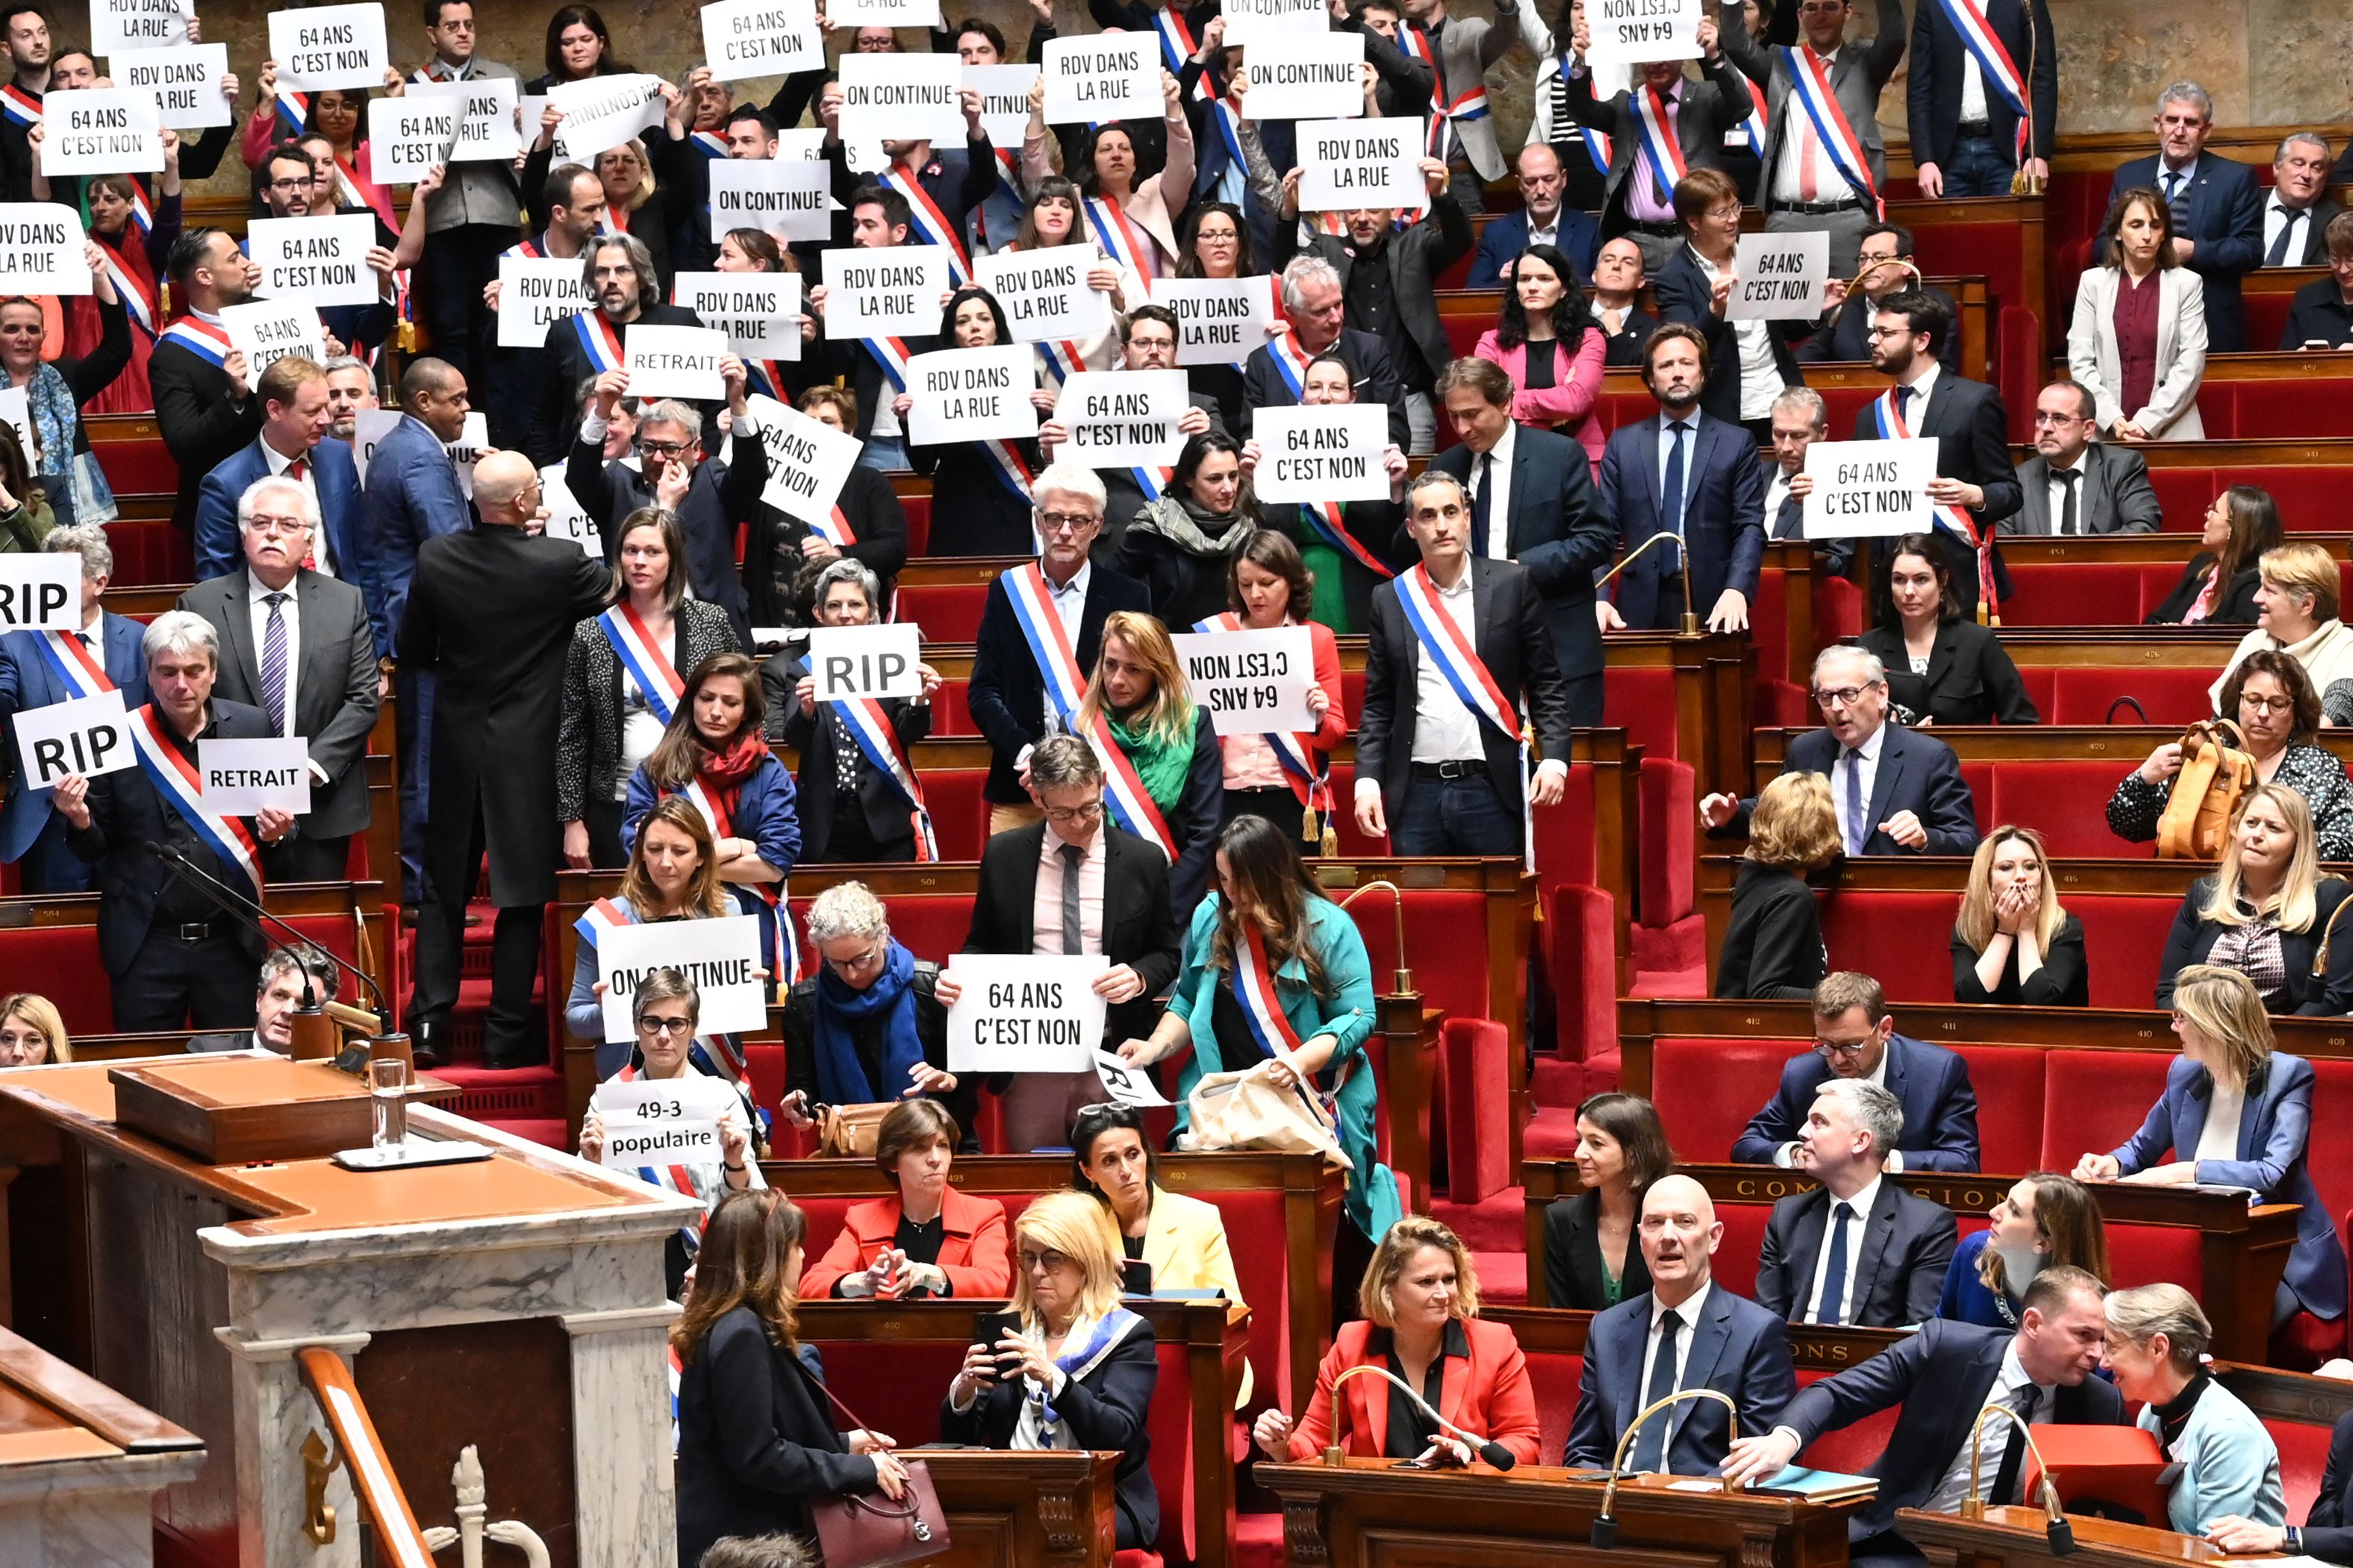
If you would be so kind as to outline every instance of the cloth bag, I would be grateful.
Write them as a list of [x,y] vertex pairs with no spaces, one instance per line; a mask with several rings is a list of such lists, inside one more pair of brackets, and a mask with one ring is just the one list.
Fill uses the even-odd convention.
[[1319,1097],[1302,1082],[1280,1089],[1266,1076],[1271,1059],[1245,1070],[1204,1074],[1187,1098],[1189,1132],[1187,1146],[1202,1152],[1247,1150],[1318,1153],[1351,1171],[1355,1165],[1340,1145],[1335,1121]]
[[2158,853],[2160,858],[2211,860],[2219,858],[2240,801],[2256,784],[2255,765],[2234,722],[2218,719],[2195,722],[2185,731],[2181,742],[2183,758],[2158,826]]
[[[818,1537],[826,1568],[885,1568],[937,1555],[948,1550],[951,1543],[946,1520],[925,1463],[902,1458],[907,1472],[907,1496],[895,1501],[881,1493],[841,1494],[811,1500],[808,1506],[812,1526]],[[820,1383],[828,1399],[854,1429],[868,1429],[853,1412]]]

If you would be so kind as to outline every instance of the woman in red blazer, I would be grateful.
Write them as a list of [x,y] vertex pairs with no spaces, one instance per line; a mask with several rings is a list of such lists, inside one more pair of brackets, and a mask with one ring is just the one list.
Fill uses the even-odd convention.
[[1269,1409],[1258,1420],[1253,1436],[1261,1450],[1275,1461],[1306,1461],[1336,1442],[1351,1457],[1424,1459],[1459,1466],[1473,1462],[1472,1447],[1421,1415],[1388,1381],[1366,1372],[1335,1386],[1349,1369],[1374,1365],[1398,1375],[1451,1424],[1509,1450],[1519,1464],[1537,1462],[1540,1425],[1526,1362],[1509,1327],[1478,1320],[1477,1285],[1469,1249],[1450,1228],[1431,1219],[1409,1216],[1392,1227],[1366,1270],[1358,1297],[1366,1318],[1343,1326],[1321,1365],[1311,1407],[1295,1429],[1280,1409]]
[[[1314,684],[1307,692],[1307,704],[1319,725],[1304,738],[1309,762],[1320,778],[1328,773],[1330,752],[1348,733],[1336,640],[1330,627],[1309,618],[1313,584],[1296,544],[1286,534],[1263,527],[1250,534],[1230,561],[1228,574],[1228,614],[1199,625],[1202,629],[1270,629],[1303,624],[1310,632]],[[1311,789],[1312,807],[1302,800],[1272,742],[1261,735],[1238,733],[1220,737],[1224,788],[1222,822],[1248,814],[1267,817],[1297,836],[1303,856],[1320,854],[1323,822],[1330,816],[1329,784]]]
[[960,1131],[954,1118],[934,1100],[904,1100],[885,1116],[877,1133],[876,1162],[899,1187],[898,1195],[853,1205],[825,1257],[807,1268],[797,1289],[800,1300],[951,1298],[1000,1301],[1008,1297],[1012,1281],[1007,1218],[1000,1203],[959,1193],[948,1181]]
[[1567,258],[1553,247],[1538,245],[1525,251],[1504,294],[1498,327],[1482,334],[1473,353],[1502,367],[1516,387],[1512,416],[1524,425],[1557,430],[1581,442],[1597,471],[1606,440],[1596,412],[1603,383],[1606,337],[1594,322]]

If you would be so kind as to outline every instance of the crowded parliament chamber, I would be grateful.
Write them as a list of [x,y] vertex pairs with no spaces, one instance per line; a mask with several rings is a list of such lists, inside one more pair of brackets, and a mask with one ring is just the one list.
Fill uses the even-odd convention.
[[2189,0],[0,0],[0,1568],[2054,1568],[2353,1567],[2353,1133],[2352,894],[2353,510],[2353,8]]

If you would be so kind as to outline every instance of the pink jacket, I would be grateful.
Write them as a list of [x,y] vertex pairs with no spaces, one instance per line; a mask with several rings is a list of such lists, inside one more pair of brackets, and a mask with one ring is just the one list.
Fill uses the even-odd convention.
[[1585,447],[1597,473],[1606,440],[1595,410],[1603,384],[1605,341],[1600,331],[1588,326],[1571,363],[1566,363],[1558,344],[1552,345],[1556,385],[1546,389],[1525,390],[1526,344],[1507,350],[1500,346],[1496,330],[1482,332],[1474,351],[1475,356],[1497,363],[1520,389],[1514,398],[1513,416],[1523,424],[1558,429],[1572,435]]

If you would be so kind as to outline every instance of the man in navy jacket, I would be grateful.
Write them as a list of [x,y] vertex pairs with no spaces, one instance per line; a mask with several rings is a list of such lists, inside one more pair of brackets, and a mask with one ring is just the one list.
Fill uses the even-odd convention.
[[1531,140],[1516,160],[1516,172],[1525,204],[1523,208],[1495,216],[1484,226],[1466,285],[1472,289],[1494,288],[1510,284],[1516,258],[1533,243],[1551,244],[1566,254],[1576,270],[1575,285],[1582,288],[1591,280],[1600,239],[1599,225],[1590,215],[1568,206],[1565,200],[1566,177],[1557,151],[1551,144]]
[[195,580],[200,583],[228,574],[245,562],[237,508],[247,489],[260,479],[286,474],[313,491],[322,521],[312,566],[367,591],[364,503],[353,454],[343,442],[325,439],[331,417],[326,372],[304,357],[289,355],[272,363],[262,374],[256,392],[265,409],[260,436],[206,475],[199,488],[195,532]]
[[2253,167],[2232,160],[2202,154],[2213,125],[2211,98],[2196,82],[2179,81],[2162,90],[2154,122],[2160,153],[2124,163],[2115,173],[2109,195],[2110,205],[2127,189],[2156,189],[2171,205],[2177,254],[2202,280],[2210,353],[2242,352],[2250,346],[2241,279],[2263,263],[2263,199]]
[[1768,1220],[1756,1288],[1757,1304],[1791,1321],[1888,1328],[1915,1324],[1936,1315],[1958,1239],[1954,1212],[1886,1178],[1908,1120],[1894,1089],[1862,1078],[1834,1077],[1822,1081],[1804,1121],[1794,1163],[1821,1184],[1778,1199]]
[[1903,1113],[1901,1142],[1888,1151],[1889,1170],[1971,1172],[1980,1169],[1976,1100],[1966,1061],[1952,1051],[1897,1035],[1878,981],[1863,973],[1837,971],[1817,984],[1813,997],[1816,1046],[1786,1063],[1776,1096],[1753,1118],[1732,1147],[1734,1163],[1794,1167],[1809,1114],[1821,1085],[1833,1077],[1878,1083],[1894,1095]]

